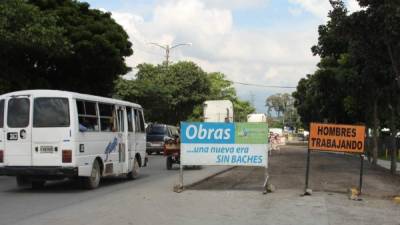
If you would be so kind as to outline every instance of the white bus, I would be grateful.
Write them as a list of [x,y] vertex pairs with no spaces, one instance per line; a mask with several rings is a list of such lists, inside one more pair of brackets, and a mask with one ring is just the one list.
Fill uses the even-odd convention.
[[33,188],[43,186],[47,180],[70,178],[78,178],[86,188],[92,189],[98,187],[101,177],[123,175],[131,179],[138,177],[139,167],[146,166],[147,160],[145,153],[146,146],[145,126],[142,107],[137,104],[114,99],[57,90],[29,90],[9,93],[0,96],[0,175],[16,176],[18,186],[32,185]]

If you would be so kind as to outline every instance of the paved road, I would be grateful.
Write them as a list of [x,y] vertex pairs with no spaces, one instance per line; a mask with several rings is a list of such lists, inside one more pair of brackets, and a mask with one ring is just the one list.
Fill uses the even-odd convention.
[[[138,180],[128,182],[121,179],[106,180],[99,189],[91,191],[81,190],[72,184],[55,184],[38,191],[28,189],[20,190],[16,188],[14,181],[8,178],[0,178],[0,225],[82,225],[132,225],[136,224],[145,225],[205,225],[233,225],[237,224],[256,225],[264,224],[283,225],[295,224],[302,225],[331,225],[362,224],[374,225],[378,224],[399,225],[400,217],[400,206],[386,199],[366,198],[362,201],[350,201],[345,194],[328,192],[316,192],[310,197],[300,197],[302,186],[291,185],[285,186],[287,179],[302,183],[305,174],[291,176],[291,170],[304,170],[305,149],[297,149],[303,154],[300,158],[295,156],[292,160],[284,160],[281,166],[288,169],[279,169],[279,159],[285,157],[291,151],[282,150],[280,155],[273,155],[271,159],[271,167],[275,165],[272,173],[277,172],[282,179],[281,184],[275,179],[278,189],[274,194],[261,195],[262,173],[258,176],[246,170],[241,173],[225,173],[193,187],[179,194],[172,192],[172,188],[178,177],[178,170],[168,171],[164,170],[164,159],[160,156],[151,156],[150,161],[150,167],[143,170],[142,175]],[[200,179],[221,169],[220,167],[206,167],[200,170],[185,170],[185,181],[189,182]],[[226,176],[232,176],[236,178],[232,184]],[[301,169],[295,162],[301,160]],[[204,183],[209,184],[200,188]],[[218,188],[221,184],[225,188]]]
[[[179,194],[172,192],[173,185],[177,183],[179,169],[168,171],[165,168],[165,159],[161,156],[149,156],[150,167],[141,169],[141,176],[136,180],[132,181],[128,181],[122,178],[116,178],[103,180],[101,186],[95,190],[81,190],[76,183],[70,182],[63,182],[51,183],[41,190],[23,189],[17,188],[15,178],[11,177],[0,177],[0,225],[21,224],[72,224],[76,225],[81,224],[113,224],[106,218],[111,219],[114,224],[137,224],[137,220],[133,215],[140,214],[144,216],[139,220],[146,220],[148,215],[152,212],[163,210],[158,201],[163,201],[166,197],[170,199]],[[203,178],[224,168],[209,167],[198,170],[189,170],[185,171],[185,182],[191,182]],[[151,205],[147,209],[142,207],[142,203],[149,200]],[[123,212],[129,216],[129,218],[120,218],[118,212]],[[146,212],[145,216],[136,209],[141,208]],[[164,202],[166,208],[169,206],[168,202]],[[141,221],[141,224],[146,224],[146,221]],[[119,217],[114,220],[114,216]],[[148,218],[150,222],[153,218]]]
[[[311,156],[310,186],[313,190],[313,196],[300,197],[304,190],[306,158],[307,151],[306,147],[292,146],[282,146],[279,153],[274,152],[269,161],[269,173],[271,183],[277,187],[277,192],[269,194],[264,198],[260,197],[255,198],[254,191],[260,190],[260,183],[265,172],[262,168],[248,167],[238,167],[192,187],[192,191],[213,191],[210,198],[217,198],[218,193],[230,191],[230,195],[235,197],[229,199],[230,205],[237,205],[240,201],[251,209],[246,218],[251,222],[245,224],[271,224],[275,225],[282,224],[311,225],[359,225],[400,225],[400,205],[393,202],[392,197],[400,195],[400,176],[391,176],[387,170],[379,168],[374,169],[369,166],[367,161],[364,165],[364,194],[361,201],[352,201],[348,199],[347,188],[357,187],[360,161],[358,157],[342,154],[336,154],[320,152],[313,152]],[[233,207],[232,212],[240,213],[243,208]],[[244,224],[237,221],[236,224]]]

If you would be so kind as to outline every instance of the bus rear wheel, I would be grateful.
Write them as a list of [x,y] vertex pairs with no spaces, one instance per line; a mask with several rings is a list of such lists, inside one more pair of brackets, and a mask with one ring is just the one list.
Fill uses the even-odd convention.
[[100,182],[101,174],[100,166],[98,160],[95,160],[93,164],[91,175],[92,176],[86,177],[84,177],[82,181],[83,181],[83,184],[84,188],[89,189],[94,189],[98,187]]

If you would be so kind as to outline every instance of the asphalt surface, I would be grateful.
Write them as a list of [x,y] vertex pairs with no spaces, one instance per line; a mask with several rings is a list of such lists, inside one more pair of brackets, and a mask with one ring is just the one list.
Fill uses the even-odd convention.
[[[163,196],[172,197],[179,195],[172,191],[174,186],[178,181],[179,168],[176,164],[174,169],[169,171],[165,169],[165,158],[162,156],[153,155],[149,157],[149,166],[141,169],[139,178],[132,181],[128,181],[124,178],[111,178],[103,179],[99,188],[92,190],[82,190],[77,182],[66,181],[60,182],[52,182],[48,184],[43,188],[39,190],[35,190],[28,188],[21,189],[17,187],[16,182],[14,177],[10,177],[0,176],[0,225],[21,224],[87,224],[102,224],[103,216],[109,218],[118,217],[118,213],[113,215],[113,211],[120,211],[134,217],[135,213],[139,214],[137,208],[145,201],[160,196],[160,201],[163,201]],[[206,168],[204,167],[200,169],[189,169],[185,170],[185,183],[195,182],[226,168],[220,168],[212,167]],[[132,222],[137,225],[137,220],[133,218],[129,218],[125,220],[119,218],[116,220],[112,220],[112,224],[128,224]],[[146,215],[154,211],[162,210],[162,208],[158,209],[152,206],[147,209],[143,208],[146,212]],[[145,215],[140,224],[146,224],[146,220],[152,220]],[[71,209],[78,209],[78,212],[71,213]],[[154,200],[154,204],[158,207],[158,200]],[[170,205],[167,200],[166,206]],[[53,215],[57,215],[55,220]]]
[[[393,197],[400,196],[400,175],[390,175],[388,170],[381,168],[373,168],[364,160],[364,176],[363,193],[360,197],[360,201],[349,200],[349,189],[358,187],[360,167],[360,158],[352,155],[318,152],[312,152],[311,156],[310,177],[310,187],[313,191],[312,196],[300,196],[304,193],[307,149],[305,147],[295,146],[282,146],[280,152],[273,152],[269,162],[269,168],[270,182],[277,188],[275,192],[267,194],[264,198],[255,196],[251,193],[260,193],[264,174],[264,168],[248,167],[238,167],[191,187],[192,192],[206,191],[210,193],[230,194],[235,196],[235,201],[231,200],[232,206],[235,202],[242,201],[244,205],[253,206],[250,212],[253,216],[247,224],[271,224],[338,225],[352,224],[373,225],[400,225],[400,205],[393,202]],[[258,212],[262,211],[261,217]]]
[[[76,184],[67,182],[51,184],[40,190],[20,189],[16,187],[15,180],[7,177],[0,177],[0,225],[93,225],[133,225],[137,224],[146,225],[205,225],[233,225],[237,224],[256,225],[266,224],[277,225],[287,225],[291,224],[302,225],[345,225],[349,224],[384,225],[400,225],[400,206],[391,201],[388,196],[398,192],[399,181],[380,173],[385,171],[366,170],[365,192],[371,192],[375,188],[383,190],[381,197],[367,194],[362,201],[352,201],[348,199],[345,189],[357,184],[357,164],[358,160],[344,155],[334,155],[312,154],[311,187],[315,190],[312,196],[302,197],[304,183],[305,149],[297,147],[282,148],[281,154],[273,154],[270,160],[270,168],[271,182],[277,186],[277,191],[266,195],[262,195],[263,169],[238,167],[199,183],[178,194],[172,191],[173,187],[177,182],[179,170],[165,171],[165,159],[161,156],[151,156],[149,168],[142,169],[139,179],[131,181],[119,178],[104,180],[100,188],[89,191],[80,189]],[[225,169],[220,167],[204,167],[200,169],[185,169],[185,183],[190,183]],[[342,164],[343,168],[334,167]]]
[[[310,158],[309,187],[314,191],[322,191],[336,193],[347,193],[349,188],[358,188],[360,179],[360,159],[358,156],[340,153],[333,153],[313,151]],[[294,146],[283,146],[280,152],[274,151],[269,161],[269,169],[270,181],[279,189],[291,189],[296,190],[300,193],[305,189],[305,181],[306,161],[307,151],[306,147]],[[264,175],[264,169],[255,167],[237,167],[237,168],[194,187],[192,189],[203,190],[261,190],[262,182]],[[387,199],[400,195],[400,175],[391,175],[388,170],[382,167],[373,168],[368,161],[364,160],[362,193],[366,196]]]

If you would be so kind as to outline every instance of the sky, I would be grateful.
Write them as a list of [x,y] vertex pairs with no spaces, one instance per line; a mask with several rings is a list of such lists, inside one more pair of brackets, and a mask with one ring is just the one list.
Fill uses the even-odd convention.
[[[133,45],[134,54],[125,61],[134,70],[125,77],[129,79],[134,77],[136,64],[144,63],[161,64],[165,58],[165,51],[161,48],[151,44],[151,42],[171,46],[183,43],[191,43],[191,46],[187,45],[172,49],[170,53],[170,61],[175,62],[186,60],[195,62],[207,72],[221,72],[225,74],[227,79],[234,82],[254,84],[265,86],[275,86],[296,87],[299,80],[308,74],[313,73],[319,60],[319,56],[313,56],[310,49],[318,40],[318,25],[326,23],[328,13],[331,8],[328,0],[112,0],[86,0],[92,8],[111,12],[113,17],[127,32]],[[292,93],[296,88],[275,88],[244,85],[235,83],[235,88],[240,99],[249,101],[255,106],[258,113],[266,113],[265,101],[268,96],[278,93]],[[356,0],[344,0],[350,12],[360,10]]]

